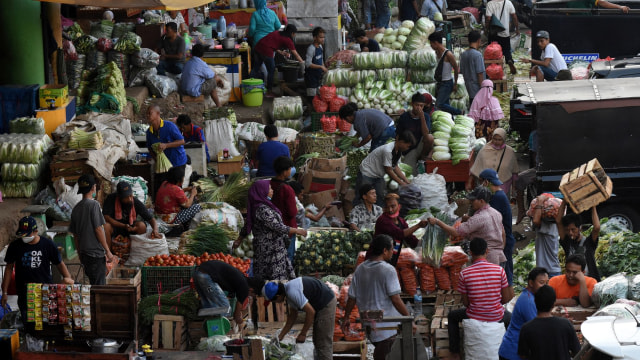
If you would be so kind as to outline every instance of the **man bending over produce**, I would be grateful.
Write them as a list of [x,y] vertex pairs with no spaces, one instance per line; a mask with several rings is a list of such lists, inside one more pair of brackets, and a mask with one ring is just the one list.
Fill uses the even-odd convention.
[[[401,289],[396,270],[388,261],[393,257],[393,239],[387,235],[376,235],[371,242],[370,249],[372,256],[357,267],[348,291],[348,300],[346,305],[342,327],[343,332],[347,334],[350,327],[350,314],[356,304],[360,312],[371,310],[383,310],[384,317],[405,316],[410,315],[400,297]],[[390,351],[397,334],[397,330],[379,330],[372,328],[370,332],[367,332],[369,339],[375,347],[373,355],[373,360],[384,360]],[[376,327],[384,328],[397,326],[397,323],[377,323]]]
[[472,209],[474,210],[474,214],[460,225],[457,229],[449,225],[434,217],[428,219],[430,224],[439,226],[449,234],[454,237],[471,238],[480,237],[486,242],[489,250],[486,257],[489,262],[504,267],[506,263],[506,258],[503,251],[505,244],[505,231],[502,222],[502,215],[488,204],[492,196],[491,190],[483,186],[478,186],[467,197],[471,202]]
[[425,110],[425,106],[432,103],[432,98],[430,94],[423,94],[417,93],[412,96],[411,103],[411,110],[403,113],[398,120],[397,132],[400,133],[406,130],[411,131],[417,141],[404,156],[403,163],[410,165],[413,169],[413,174],[417,176],[417,166],[418,160],[426,160],[427,156],[432,148],[434,141],[434,137],[430,134],[431,128],[431,117]]
[[305,322],[295,341],[301,343],[305,342],[308,330],[313,324],[313,333],[312,337],[317,360],[333,360],[333,335],[335,327],[336,297],[332,290],[324,283],[314,277],[299,277],[284,284],[271,282],[264,285],[263,294],[267,300],[281,303],[286,299],[290,307],[285,325],[281,330],[278,337],[282,341],[295,323],[299,311],[305,311]]
[[180,84],[179,89],[181,94],[196,97],[203,95],[210,95],[217,107],[221,107],[217,92],[216,87],[223,87],[224,85],[221,78],[216,75],[213,71],[202,59],[205,50],[204,46],[200,44],[195,44],[192,50],[192,57],[184,66],[180,80]]
[[[108,195],[103,204],[103,215],[105,219],[105,232],[107,244],[111,245],[112,236],[121,235],[127,237],[131,234],[146,234],[147,227],[145,221],[149,223],[152,227],[151,238],[160,238],[156,221],[146,208],[142,202],[133,196],[133,191],[131,186],[127,181],[122,181],[117,184],[117,192],[112,194]],[[138,215],[144,220],[142,221],[137,220]]]
[[365,30],[359,29],[354,32],[353,37],[360,46],[361,52],[380,52],[380,45],[376,40],[367,38]]
[[[409,184],[408,180],[398,165],[403,152],[408,150],[416,142],[412,132],[406,131],[397,136],[395,141],[382,146],[373,151],[364,159],[360,165],[356,181],[356,189],[360,189],[363,184],[372,184],[376,190],[377,198],[376,203],[380,206],[384,206],[383,196],[385,193],[385,182],[384,178],[385,174],[389,175],[391,179],[397,182],[399,186]],[[356,201],[362,196],[358,192],[356,195]]]
[[396,130],[393,119],[380,110],[372,109],[366,109],[358,110],[357,104],[352,102],[342,106],[339,110],[339,117],[344,120],[353,125],[358,137],[362,139],[360,142],[354,141],[354,147],[361,147],[371,141],[370,152],[383,145],[396,136]]
[[206,316],[214,314],[227,314],[231,312],[229,300],[225,292],[229,293],[229,297],[235,297],[237,301],[233,314],[233,318],[236,324],[241,330],[243,325],[242,311],[247,307],[248,303],[249,297],[260,293],[264,284],[264,280],[258,277],[252,278],[248,278],[239,270],[233,266],[221,261],[212,260],[203,263],[195,269],[193,276],[195,286],[200,298],[202,309],[198,312],[198,316]]
[[567,257],[565,264],[565,275],[554,276],[550,279],[549,284],[556,291],[557,299],[554,305],[569,306],[575,306],[579,305],[583,307],[587,307],[591,305],[591,296],[594,287],[597,282],[594,278],[584,275],[586,264],[584,256],[576,254]]
[[569,214],[562,216],[565,212],[567,203],[564,198],[556,218],[556,222],[560,239],[560,244],[564,250],[566,256],[577,254],[584,255],[586,261],[585,274],[599,281],[601,279],[598,271],[595,259],[595,252],[598,245],[600,229],[600,223],[595,205],[591,210],[593,228],[590,235],[586,237],[579,231],[582,224],[580,215],[576,214]]

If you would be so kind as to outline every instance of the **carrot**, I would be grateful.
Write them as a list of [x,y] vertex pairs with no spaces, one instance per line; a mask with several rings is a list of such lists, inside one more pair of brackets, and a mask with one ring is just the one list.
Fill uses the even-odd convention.
[[458,266],[450,267],[449,270],[450,280],[452,287],[454,290],[458,290],[458,285],[461,269],[462,271],[462,266],[460,265]]
[[356,267],[361,264],[361,263],[365,261],[366,253],[365,251],[361,251],[363,252],[359,252],[358,255],[356,265]]
[[435,275],[439,289],[444,290],[451,290],[451,284],[450,280],[449,273],[446,268],[442,267],[441,267],[433,269],[435,270]]
[[415,270],[413,266],[409,267],[401,267],[399,272],[400,274],[401,282],[403,286],[405,292],[412,296],[416,294],[417,290],[417,282]]
[[420,287],[422,292],[431,292],[436,290],[436,282],[434,270],[433,266],[426,264],[419,264],[420,276]]

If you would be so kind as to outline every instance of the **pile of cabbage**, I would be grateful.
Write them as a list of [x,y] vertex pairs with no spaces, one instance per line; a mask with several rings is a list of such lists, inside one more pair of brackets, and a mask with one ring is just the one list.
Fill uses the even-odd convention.
[[45,134],[0,134],[0,156],[2,183],[0,183],[0,191],[2,191],[2,196],[9,198],[16,197],[30,197],[35,195],[38,189],[38,180],[42,171],[46,165],[46,153],[53,144],[50,138]]
[[425,48],[417,50],[411,52],[408,59],[409,77],[410,81],[414,83],[419,84],[421,88],[433,95],[435,95],[435,91],[436,85],[434,75],[438,60],[435,51],[428,46]]
[[433,22],[426,17],[422,17],[416,21],[405,41],[402,49],[406,51],[412,51],[421,49],[429,46],[428,36],[435,31],[435,26]]
[[450,98],[450,105],[455,108],[463,112],[467,112],[469,108],[469,98],[464,81],[463,76],[459,76],[457,83],[457,87],[456,91],[451,93]]
[[365,108],[374,108],[385,112],[388,114],[396,114],[402,109],[406,108],[410,102],[413,95],[417,90],[416,86],[412,83],[400,77],[384,81],[380,80],[375,81],[375,76],[372,75],[363,82],[357,84],[349,98],[350,102],[356,103],[360,109]]
[[300,96],[293,97],[283,96],[285,97],[276,98],[273,102],[273,118],[276,120],[282,120],[299,119],[303,114],[303,109],[302,100]]
[[391,49],[398,50],[402,49],[406,41],[408,36],[411,32],[414,27],[414,22],[409,20],[405,20],[398,29],[387,28],[383,33],[379,33],[375,35],[374,39],[383,46]]
[[434,139],[434,151],[432,158],[437,161],[444,160],[452,160],[452,164],[456,165],[462,160],[468,160],[475,143],[475,122],[472,118],[462,115],[457,115],[454,119],[450,113],[439,111],[435,111],[432,116],[432,128]]

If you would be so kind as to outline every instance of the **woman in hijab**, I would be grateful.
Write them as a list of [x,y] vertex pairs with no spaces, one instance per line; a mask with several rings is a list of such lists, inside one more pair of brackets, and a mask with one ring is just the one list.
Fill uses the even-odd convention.
[[252,42],[252,46],[256,45],[260,39],[272,32],[281,28],[281,24],[276,13],[272,10],[267,8],[266,0],[254,0],[254,3],[256,10],[252,15],[250,21],[250,25],[248,35]]
[[261,180],[254,182],[249,191],[249,199],[247,208],[248,214],[245,226],[241,233],[241,237],[233,243],[234,248],[239,247],[243,236],[253,232],[253,241],[254,257],[253,270],[254,276],[259,276],[265,279],[274,280],[287,280],[295,278],[294,269],[288,257],[285,243],[293,234],[307,236],[306,230],[289,227],[283,224],[280,210],[270,201],[273,194],[269,180]]
[[494,130],[499,127],[499,120],[503,119],[504,115],[498,99],[492,95],[493,93],[493,82],[487,78],[481,84],[481,88],[475,96],[469,111],[469,116],[475,120],[476,124],[476,138],[486,137],[487,143],[491,141]]
[[467,190],[473,189],[475,181],[479,176],[480,172],[487,168],[493,169],[498,173],[498,177],[503,183],[501,187],[507,196],[510,197],[510,190],[513,182],[517,177],[519,169],[515,152],[510,146],[505,144],[506,136],[506,131],[501,128],[496,128],[493,132],[491,140],[479,151],[474,163],[470,170],[470,177],[467,183]]

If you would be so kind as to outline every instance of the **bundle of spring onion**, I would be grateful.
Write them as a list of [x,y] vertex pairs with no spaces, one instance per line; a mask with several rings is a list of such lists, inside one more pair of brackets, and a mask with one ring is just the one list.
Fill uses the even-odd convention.
[[230,240],[225,230],[220,226],[216,224],[199,225],[191,234],[189,237],[190,241],[185,246],[185,253],[190,255],[199,256],[205,252],[216,253],[220,252],[227,253],[229,252],[229,244]]
[[74,149],[101,149],[104,144],[101,132],[97,131],[87,132],[81,129],[77,128],[71,131],[69,140],[68,147]]
[[[441,258],[444,251],[444,248],[448,240],[448,235],[440,226],[428,224],[425,233],[422,239],[422,253],[424,261],[429,263],[439,268]],[[437,208],[432,207],[430,210],[432,216],[442,221],[442,222],[450,225],[451,221],[448,216]]]
[[201,202],[225,202],[238,209],[242,209],[246,208],[248,197],[248,191],[251,185],[251,183],[247,181],[243,173],[239,172],[230,175],[222,187],[218,187],[209,179],[204,178],[195,183],[204,191],[200,198]]
[[160,173],[164,173],[168,171],[173,166],[168,158],[164,153],[164,152],[160,150],[160,143],[156,143],[152,145],[153,149],[156,154],[156,162],[155,160],[156,165],[155,172],[159,174]]

